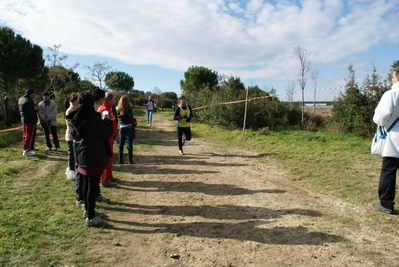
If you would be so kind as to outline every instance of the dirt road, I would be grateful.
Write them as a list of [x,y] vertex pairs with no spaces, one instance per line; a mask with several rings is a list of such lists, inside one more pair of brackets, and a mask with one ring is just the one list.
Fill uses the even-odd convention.
[[[112,197],[112,204],[100,204],[100,211],[105,211],[108,228],[92,232],[98,237],[98,244],[87,244],[87,253],[98,256],[101,263],[95,266],[180,266],[185,267],[236,266],[399,266],[397,249],[398,237],[376,230],[368,220],[369,207],[358,206],[303,190],[304,181],[299,181],[283,170],[277,168],[272,157],[265,152],[261,154],[231,147],[199,138],[195,138],[184,147],[185,155],[179,155],[173,122],[160,120],[159,114],[155,114],[153,127],[148,130],[140,130],[136,144],[143,147],[140,152],[134,152],[135,165],[114,165],[115,177],[122,178],[117,189],[106,189],[106,193]],[[397,216],[386,217],[393,223],[397,223]]]

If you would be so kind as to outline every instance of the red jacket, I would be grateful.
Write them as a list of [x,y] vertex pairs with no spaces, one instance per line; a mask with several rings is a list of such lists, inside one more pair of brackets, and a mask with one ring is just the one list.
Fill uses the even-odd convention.
[[118,136],[118,131],[116,122],[116,118],[112,110],[112,106],[106,102],[105,102],[98,108],[97,113],[98,111],[101,115],[103,111],[106,110],[108,111],[108,115],[113,124],[113,132],[111,138],[116,138],[114,137]]

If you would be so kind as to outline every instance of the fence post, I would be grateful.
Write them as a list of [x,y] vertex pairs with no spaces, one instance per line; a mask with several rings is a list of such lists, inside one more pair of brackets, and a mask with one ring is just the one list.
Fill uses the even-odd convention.
[[243,129],[242,134],[242,140],[244,137],[246,125],[247,110],[248,102],[248,89],[247,87],[246,94],[245,106],[244,115]]

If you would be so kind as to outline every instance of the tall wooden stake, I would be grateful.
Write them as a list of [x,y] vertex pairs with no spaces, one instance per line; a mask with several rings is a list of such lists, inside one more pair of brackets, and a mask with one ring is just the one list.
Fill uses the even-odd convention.
[[243,139],[245,134],[246,122],[247,113],[248,101],[248,89],[247,87],[246,94],[245,108],[244,115],[244,121],[243,125],[242,138]]

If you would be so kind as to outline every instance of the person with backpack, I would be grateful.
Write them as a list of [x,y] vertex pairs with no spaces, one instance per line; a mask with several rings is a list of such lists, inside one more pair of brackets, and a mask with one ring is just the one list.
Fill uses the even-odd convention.
[[[387,134],[384,146],[382,152],[382,164],[378,189],[378,192],[380,203],[375,203],[371,206],[376,210],[391,214],[394,212],[396,182],[396,178],[399,167],[399,123],[396,123],[389,133]],[[386,91],[383,95],[375,110],[373,120],[376,124],[385,128],[390,128],[399,116],[399,67],[395,67],[392,72],[392,85],[391,90]]]

